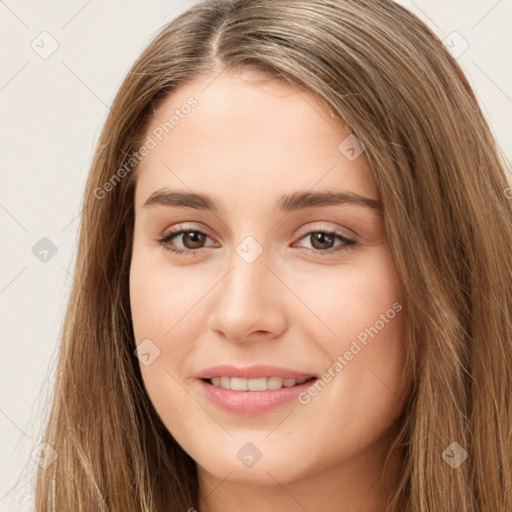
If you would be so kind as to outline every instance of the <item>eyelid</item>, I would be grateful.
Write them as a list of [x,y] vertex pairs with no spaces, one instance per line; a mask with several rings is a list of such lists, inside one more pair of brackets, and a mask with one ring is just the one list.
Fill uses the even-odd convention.
[[195,231],[204,232],[209,238],[215,239],[215,237],[211,234],[210,230],[201,224],[195,224],[186,222],[184,223],[180,223],[169,228],[164,230],[162,236],[166,236],[172,233],[176,234],[182,231]]
[[[356,238],[358,235],[353,231],[345,227],[337,225],[336,226],[326,227],[325,222],[321,221],[313,221],[313,222],[300,229],[298,233],[294,236],[299,239],[314,231],[337,232],[343,231],[339,234],[347,238]],[[190,222],[184,222],[173,226],[170,228],[163,231],[162,237],[165,237],[172,233],[176,234],[182,231],[202,231],[209,237],[216,241],[216,237],[212,236],[212,232],[201,223],[197,224]]]
[[[310,225],[308,230],[304,229],[303,233],[294,237],[298,241],[293,243],[295,244],[313,233],[324,233],[333,235],[337,238],[342,240],[342,244],[340,248],[336,250],[336,246],[332,248],[324,250],[319,250],[303,247],[308,252],[319,256],[323,256],[327,257],[359,246],[358,237],[344,234],[339,227],[333,228],[326,228],[325,226],[315,227],[315,225]],[[195,249],[182,249],[174,247],[167,247],[167,244],[173,239],[187,232],[200,232],[216,242],[215,238],[210,235],[208,230],[185,223],[176,225],[164,233],[156,240],[159,244],[163,245],[165,249],[174,253],[189,256],[198,256],[206,251],[209,246]],[[322,223],[317,221],[317,225]]]
[[300,238],[312,232],[322,231],[327,232],[337,232],[341,235],[346,238],[352,239],[358,237],[357,233],[343,226],[338,225],[330,226],[326,226],[325,222],[319,221],[314,221],[299,231],[296,237]]
[[165,240],[169,239],[173,240],[188,232],[200,232],[213,241],[213,245],[207,245],[204,247],[196,249],[175,249],[174,252],[179,252],[193,254],[198,254],[205,251],[210,248],[215,247],[218,243],[215,237],[214,238],[206,228],[190,225],[185,223],[176,225],[164,231],[156,240],[161,244],[166,245],[171,242]]

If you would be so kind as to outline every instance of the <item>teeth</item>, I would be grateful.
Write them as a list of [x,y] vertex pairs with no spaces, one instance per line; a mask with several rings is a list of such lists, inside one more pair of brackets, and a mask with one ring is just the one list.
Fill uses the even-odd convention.
[[284,379],[280,377],[273,376],[268,378],[264,377],[260,378],[248,379],[236,377],[212,377],[210,380],[211,384],[222,387],[225,389],[230,389],[238,391],[259,391],[280,389],[282,387],[291,387],[305,382],[308,378],[295,379],[289,378]]
[[[250,391],[262,391],[268,389],[267,386],[267,378],[263,377],[264,378],[248,379],[247,382],[247,386]],[[247,379],[242,379],[245,380]]]
[[283,379],[280,377],[271,377],[267,379],[267,389],[276,390],[274,389],[279,389],[282,387],[282,383]]
[[[248,380],[243,378],[239,378],[233,377],[232,379],[231,377],[230,389],[238,391],[244,391],[248,390]],[[222,386],[222,382],[221,380],[221,384]]]

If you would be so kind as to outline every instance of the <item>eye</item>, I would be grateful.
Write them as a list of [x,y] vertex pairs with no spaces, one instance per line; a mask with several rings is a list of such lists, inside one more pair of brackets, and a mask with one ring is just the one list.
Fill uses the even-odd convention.
[[[170,251],[177,254],[191,253],[193,254],[201,251],[202,245],[209,236],[203,231],[195,229],[185,229],[181,226],[172,230],[162,237],[157,239],[157,241]],[[180,249],[170,246],[169,243],[176,238],[182,236],[182,242],[185,246],[185,250]]]
[[[322,255],[326,255],[341,251],[357,245],[357,243],[354,239],[350,239],[335,231],[319,230],[311,231],[302,236],[300,240],[310,238],[312,249],[305,247],[311,252]],[[341,244],[337,246],[333,246],[333,244],[336,239],[340,240]]]
[[[187,229],[183,226],[178,226],[163,236],[157,239],[157,242],[165,247],[165,249],[177,254],[183,254],[194,255],[203,252],[204,244],[209,235],[203,231],[195,229]],[[357,245],[356,240],[348,238],[336,231],[320,230],[311,231],[302,236],[300,240],[310,238],[312,248],[304,247],[310,252],[321,255],[327,255],[341,251]],[[176,248],[169,243],[181,236],[181,241],[185,249]],[[332,246],[337,238],[341,243],[337,246]]]

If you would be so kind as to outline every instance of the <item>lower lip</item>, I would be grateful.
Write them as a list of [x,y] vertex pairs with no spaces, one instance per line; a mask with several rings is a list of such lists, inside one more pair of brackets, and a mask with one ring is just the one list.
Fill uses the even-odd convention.
[[226,389],[220,386],[215,386],[207,381],[200,379],[198,381],[201,388],[204,393],[209,400],[221,408],[230,412],[241,414],[254,415],[261,414],[270,411],[296,399],[299,394],[307,390],[317,379],[308,381],[298,385],[290,387],[285,387],[275,390],[253,391],[238,391]]

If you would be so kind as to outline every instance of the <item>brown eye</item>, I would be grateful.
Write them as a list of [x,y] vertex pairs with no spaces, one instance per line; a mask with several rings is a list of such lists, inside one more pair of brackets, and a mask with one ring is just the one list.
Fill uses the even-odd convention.
[[[201,252],[206,240],[209,236],[205,233],[199,230],[176,229],[156,240],[167,249],[177,254],[181,254],[185,253],[194,254]],[[175,239],[179,240],[181,237],[181,248],[175,246]]]
[[334,237],[333,233],[317,232],[309,234],[312,245],[314,249],[323,250],[330,249],[334,241]]
[[[311,247],[304,247],[307,251],[320,255],[327,255],[341,251],[357,245],[356,240],[347,238],[341,234],[333,231],[312,231],[301,237],[301,240],[309,240]],[[337,238],[341,243],[334,245],[336,240]]]
[[187,249],[195,249],[200,248],[204,242],[206,238],[206,234],[199,231],[183,231],[183,236],[182,241],[184,245]]

